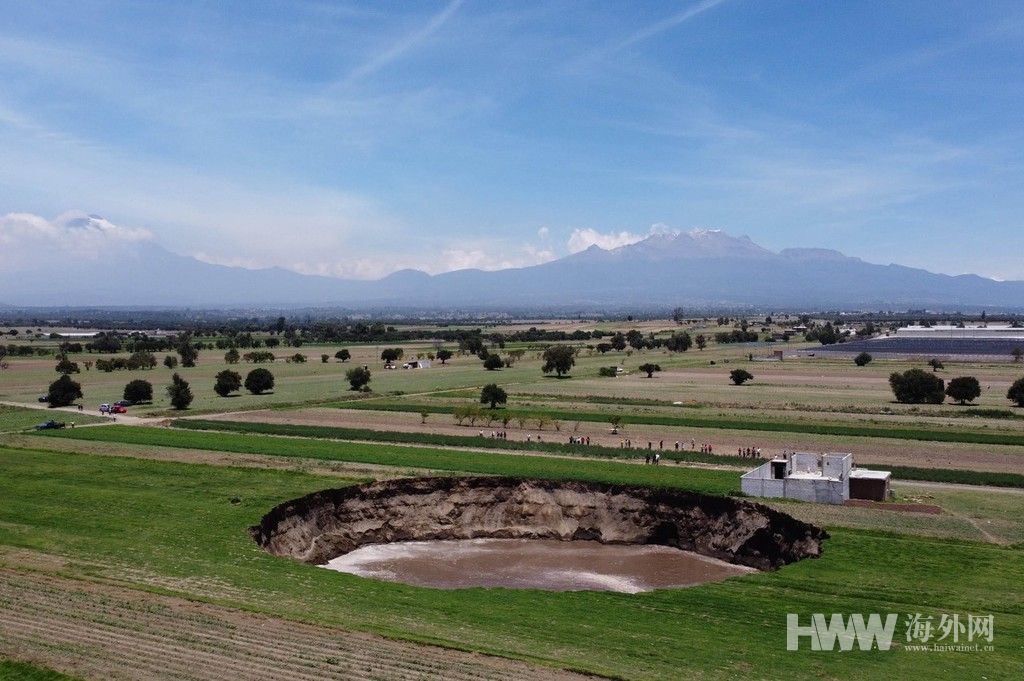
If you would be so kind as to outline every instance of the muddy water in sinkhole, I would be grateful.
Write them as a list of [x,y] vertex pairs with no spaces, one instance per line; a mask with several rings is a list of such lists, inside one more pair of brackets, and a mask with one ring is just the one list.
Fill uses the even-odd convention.
[[756,570],[666,546],[605,544],[593,541],[571,541],[520,539],[474,539],[470,540],[438,540],[367,545],[331,560],[323,567],[360,576],[421,586],[450,589],[474,587],[498,587],[560,591],[595,590],[635,593],[659,588],[684,587],[750,573]]

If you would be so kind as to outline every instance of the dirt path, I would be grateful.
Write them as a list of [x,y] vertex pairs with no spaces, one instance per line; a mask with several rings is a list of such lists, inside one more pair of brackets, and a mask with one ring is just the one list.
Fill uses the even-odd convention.
[[511,660],[386,639],[371,635],[313,626],[180,599],[59,577],[0,570],[0,655],[41,664],[85,679],[189,680],[222,679],[322,681],[326,679],[450,679],[455,681],[592,678]]
[[[106,417],[108,421],[88,424],[80,424],[76,427],[86,427],[104,425],[115,422],[120,425],[156,425],[166,419],[162,418],[133,416],[128,414],[109,415],[95,414],[90,411],[89,416]],[[0,404],[4,405],[29,409],[43,410],[49,413],[62,412],[73,414],[80,414],[84,413],[73,406],[65,407],[51,407],[44,403],[30,403],[0,400]]]
[[[1024,447],[996,446],[854,437],[848,438],[802,434],[704,429],[637,424],[630,424],[619,435],[611,435],[607,423],[581,422],[563,422],[559,432],[549,425],[542,431],[532,428],[520,429],[513,423],[507,428],[509,440],[541,439],[546,442],[566,442],[570,435],[589,436],[594,444],[616,448],[624,438],[630,438],[635,448],[644,448],[650,440],[655,450],[663,440],[665,450],[673,450],[677,440],[684,450],[707,442],[713,444],[715,453],[735,455],[738,447],[761,446],[764,458],[787,451],[840,451],[852,453],[859,464],[880,466],[893,465],[1024,473]],[[457,426],[447,414],[431,414],[424,425],[419,414],[405,412],[350,410],[335,408],[304,408],[292,410],[268,410],[206,415],[205,419],[304,425],[331,426],[377,430],[471,436],[502,428],[500,422],[490,426],[480,423],[473,427]]]

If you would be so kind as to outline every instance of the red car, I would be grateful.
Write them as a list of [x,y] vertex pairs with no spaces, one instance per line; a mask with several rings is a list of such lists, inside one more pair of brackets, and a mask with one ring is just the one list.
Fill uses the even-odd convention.
[[123,414],[127,412],[127,409],[121,405],[115,404],[110,407],[109,413],[116,414]]

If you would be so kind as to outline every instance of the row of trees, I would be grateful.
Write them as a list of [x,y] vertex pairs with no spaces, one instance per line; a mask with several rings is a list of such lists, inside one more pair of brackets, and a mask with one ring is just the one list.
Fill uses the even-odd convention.
[[[975,376],[960,376],[952,379],[947,383],[933,373],[918,368],[914,368],[901,373],[895,372],[889,376],[890,386],[898,402],[908,404],[942,404],[947,397],[962,405],[972,402],[982,394],[981,384]],[[1016,405],[1024,407],[1024,377],[1015,381],[1007,391],[1006,397]]]

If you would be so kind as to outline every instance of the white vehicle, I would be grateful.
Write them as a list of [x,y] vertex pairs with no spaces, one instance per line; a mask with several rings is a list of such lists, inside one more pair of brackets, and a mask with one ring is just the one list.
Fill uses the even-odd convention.
[[107,403],[104,403],[100,405],[99,409],[100,413],[110,413],[111,409],[111,405]]

